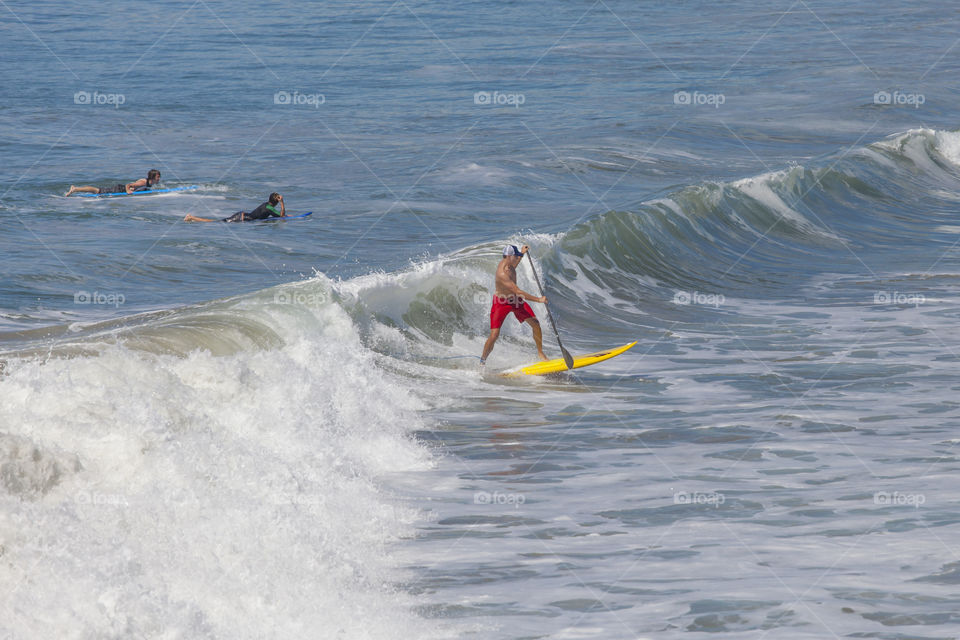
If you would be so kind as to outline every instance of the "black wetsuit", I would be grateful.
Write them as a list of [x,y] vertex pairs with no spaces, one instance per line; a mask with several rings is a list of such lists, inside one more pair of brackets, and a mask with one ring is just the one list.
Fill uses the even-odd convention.
[[264,202],[250,213],[238,212],[227,218],[223,219],[224,222],[236,222],[261,220],[273,217],[280,217],[278,211],[268,202]]
[[[121,183],[111,187],[102,187],[98,189],[98,194],[126,193],[126,184]],[[148,182],[143,186],[133,189],[134,192],[138,192],[152,190],[153,186]]]

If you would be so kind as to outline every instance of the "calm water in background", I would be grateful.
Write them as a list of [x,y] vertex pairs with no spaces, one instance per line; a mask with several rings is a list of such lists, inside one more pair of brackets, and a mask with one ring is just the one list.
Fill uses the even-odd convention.
[[[957,471],[958,344],[955,338],[960,141],[955,120],[958,15],[950,3],[632,3],[601,0],[593,3],[109,3],[88,7],[9,2],[0,10],[0,215],[6,223],[0,246],[0,501],[0,637],[687,638],[960,638],[960,506],[951,489]],[[638,339],[637,347],[615,360],[556,379],[512,381],[476,373],[499,248],[506,242],[530,243],[568,349],[581,353]],[[168,186],[199,184],[191,193],[111,200],[59,197],[71,185],[133,180],[155,166]],[[291,211],[314,211],[307,221],[244,225],[182,224],[185,213],[219,217],[254,206],[279,190]],[[510,319],[487,368],[498,371],[532,359],[530,334]],[[537,286],[523,266],[520,286]]]

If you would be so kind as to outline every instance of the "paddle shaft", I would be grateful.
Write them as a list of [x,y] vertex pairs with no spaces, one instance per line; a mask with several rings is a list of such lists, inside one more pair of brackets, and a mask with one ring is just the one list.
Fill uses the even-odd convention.
[[[573,359],[569,352],[563,347],[561,339],[551,312],[549,306],[545,304],[546,313],[557,340],[559,346],[568,369],[572,369],[574,364]],[[532,257],[529,258],[529,263],[542,298],[544,296],[544,291],[533,263]],[[529,254],[529,249],[527,253]]]

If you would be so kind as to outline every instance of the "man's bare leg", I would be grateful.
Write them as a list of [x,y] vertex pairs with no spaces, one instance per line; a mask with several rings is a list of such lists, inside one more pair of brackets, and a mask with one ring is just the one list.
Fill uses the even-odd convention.
[[547,356],[544,354],[542,346],[542,330],[539,321],[534,318],[528,318],[525,322],[531,326],[535,343],[537,348],[540,360],[544,361],[548,360]]
[[186,222],[216,222],[216,219],[204,218],[198,217],[191,214],[187,214],[183,221]]
[[488,356],[492,351],[499,336],[500,330],[499,328],[491,328],[490,334],[485,344],[481,358],[481,363],[485,363]]
[[75,193],[99,193],[99,188],[92,186],[85,186],[77,187],[71,184],[69,191],[64,194],[65,196],[69,196]]

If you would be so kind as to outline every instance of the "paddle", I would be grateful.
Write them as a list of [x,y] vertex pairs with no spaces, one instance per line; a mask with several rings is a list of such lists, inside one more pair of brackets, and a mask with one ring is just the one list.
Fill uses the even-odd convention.
[[[547,315],[554,332],[563,356],[564,361],[568,369],[573,369],[574,362],[573,358],[567,350],[563,346],[554,320],[550,311],[549,307],[545,304]],[[540,292],[541,297],[544,297],[544,291],[538,276],[531,256],[529,263]],[[529,249],[527,253],[529,254]]]

